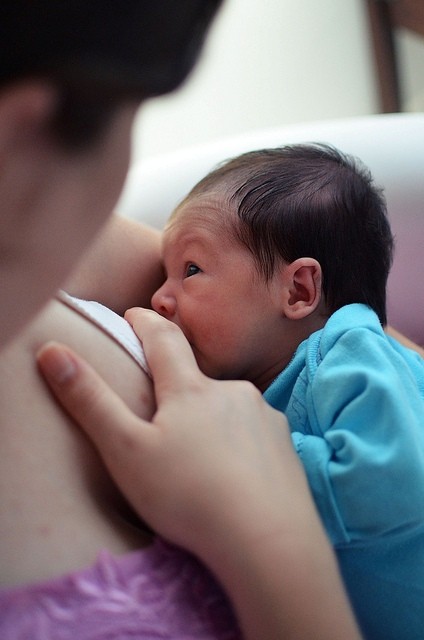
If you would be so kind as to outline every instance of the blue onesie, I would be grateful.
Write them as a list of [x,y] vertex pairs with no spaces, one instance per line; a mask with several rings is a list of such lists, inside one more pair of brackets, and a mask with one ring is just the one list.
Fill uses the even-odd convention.
[[265,400],[287,415],[295,448],[304,465],[316,505],[335,549],[343,577],[363,633],[368,640],[424,640],[424,359],[385,335],[375,313],[363,304],[352,304],[339,309],[329,319],[323,329],[313,334],[299,346],[292,360],[265,392]]

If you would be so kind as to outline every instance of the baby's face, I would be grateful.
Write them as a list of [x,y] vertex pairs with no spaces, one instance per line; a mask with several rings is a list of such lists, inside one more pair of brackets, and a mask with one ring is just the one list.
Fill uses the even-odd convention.
[[163,240],[163,258],[167,277],[165,283],[152,297],[152,306],[159,313],[179,326],[190,343],[200,368],[209,376],[220,379],[249,379],[261,389],[263,377],[268,377],[275,364],[275,349],[274,336],[281,333],[281,314],[276,285],[273,280],[265,282],[258,272],[252,255],[248,249],[236,240],[229,225],[222,222],[223,217],[232,216],[230,212],[218,213],[219,203],[211,198],[194,198],[182,205],[165,230]]

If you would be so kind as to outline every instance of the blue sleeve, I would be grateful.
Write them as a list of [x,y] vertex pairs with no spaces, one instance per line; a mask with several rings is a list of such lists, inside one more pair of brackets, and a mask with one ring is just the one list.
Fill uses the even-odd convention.
[[[366,329],[352,329],[340,337],[328,351],[314,371],[310,370],[307,400],[312,436],[293,432],[293,442],[304,464],[316,503],[333,543],[340,544],[384,534],[394,530],[413,527],[424,519],[424,401],[419,392],[416,381],[401,355],[394,351],[383,336],[377,336]],[[358,353],[363,362],[358,366]]]

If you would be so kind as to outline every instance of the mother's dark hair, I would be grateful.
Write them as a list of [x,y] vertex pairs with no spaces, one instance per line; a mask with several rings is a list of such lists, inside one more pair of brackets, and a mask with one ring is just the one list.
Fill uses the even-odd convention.
[[0,0],[0,91],[12,83],[29,78],[37,78],[49,81],[59,88],[61,99],[53,124],[56,132],[67,146],[77,148],[87,144],[100,133],[118,104],[125,99],[139,100],[171,91],[183,81],[196,61],[208,27],[222,0]]
[[302,144],[249,152],[223,164],[196,185],[188,197],[214,190],[217,185],[222,186],[230,207],[237,210],[235,229],[236,236],[254,255],[259,271],[269,280],[280,260],[290,263],[301,257],[313,257],[321,264],[323,276],[323,290],[328,309],[332,312],[344,305],[356,302],[365,303],[375,310],[382,324],[386,324],[386,284],[392,261],[393,241],[382,191],[374,183],[369,170],[356,159],[324,144]]

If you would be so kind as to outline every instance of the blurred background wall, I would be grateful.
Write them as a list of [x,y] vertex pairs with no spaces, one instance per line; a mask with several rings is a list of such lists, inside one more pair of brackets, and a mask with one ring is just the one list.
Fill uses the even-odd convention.
[[[379,111],[378,94],[366,6],[362,0],[226,0],[210,34],[201,60],[185,85],[173,94],[146,103],[140,110],[134,129],[133,162],[149,156],[249,130],[293,123],[371,114]],[[409,33],[400,33],[398,37],[405,97],[405,110],[424,111],[424,40]]]

